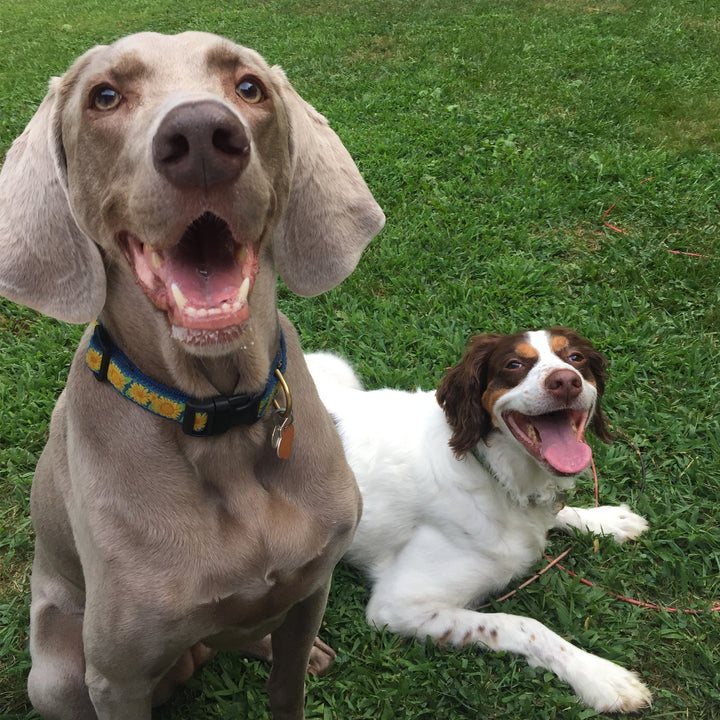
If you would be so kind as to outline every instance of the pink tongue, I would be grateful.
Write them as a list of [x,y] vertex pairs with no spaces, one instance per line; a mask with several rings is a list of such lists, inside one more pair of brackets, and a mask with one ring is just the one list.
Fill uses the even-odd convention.
[[232,257],[205,257],[193,264],[179,260],[175,254],[167,253],[165,265],[166,271],[166,284],[169,295],[171,283],[176,284],[193,306],[198,307],[214,307],[225,301],[234,301],[242,281],[242,272]]
[[591,448],[585,443],[577,440],[566,415],[533,416],[532,423],[540,437],[542,444],[542,454],[545,460],[559,473],[571,475],[579,473],[588,466],[592,458]]

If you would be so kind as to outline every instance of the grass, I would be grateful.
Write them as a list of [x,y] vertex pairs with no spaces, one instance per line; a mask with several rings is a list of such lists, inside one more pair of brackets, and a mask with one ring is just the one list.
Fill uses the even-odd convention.
[[[591,538],[551,536],[551,553],[573,546],[565,566],[598,585],[591,589],[556,569],[501,606],[502,611],[532,615],[584,648],[639,670],[656,699],[645,718],[720,718],[720,614],[653,612],[616,601],[605,590],[680,608],[707,609],[720,599],[720,350],[719,223],[720,77],[717,61],[717,3],[703,0],[486,0],[321,2],[196,0],[191,7],[163,0],[0,1],[0,158],[38,106],[50,75],[61,73],[86,47],[143,29],[174,32],[189,28],[214,31],[256,48],[272,62],[282,64],[298,90],[327,116],[351,152],[388,217],[386,230],[371,244],[356,272],[336,290],[314,299],[299,299],[280,286],[280,304],[297,325],[307,350],[330,348],[350,357],[369,387],[432,388],[473,333],[566,323],[592,339],[612,361],[605,411],[621,437],[611,446],[594,446],[604,502],[627,502],[648,517],[652,529],[639,542],[621,549],[603,538],[596,553]],[[512,656],[443,650],[369,629],[362,618],[368,591],[361,577],[344,565],[338,567],[323,635],[340,653],[328,676],[309,680],[308,719],[463,718],[583,719],[593,717],[556,678]],[[80,331],[1,301],[0,323],[0,718],[32,719],[24,689],[32,535],[27,513],[31,476]],[[263,665],[226,656],[207,667],[156,718],[267,718]],[[585,481],[574,502],[591,504],[592,490]]]

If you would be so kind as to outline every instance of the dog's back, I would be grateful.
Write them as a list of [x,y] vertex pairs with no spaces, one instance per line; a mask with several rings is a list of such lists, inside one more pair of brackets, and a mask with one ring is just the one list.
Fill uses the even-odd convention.
[[457,464],[448,445],[449,431],[442,411],[434,398],[434,392],[408,392],[385,388],[366,392],[349,364],[337,356],[319,352],[305,357],[321,398],[340,432],[348,461],[353,469],[364,500],[361,524],[345,557],[355,566],[363,568],[373,579],[377,579],[377,571],[397,555],[408,541],[419,521],[426,513],[435,511],[432,500],[439,490],[431,481],[433,474],[416,465],[426,465],[429,458],[444,457],[444,462]]

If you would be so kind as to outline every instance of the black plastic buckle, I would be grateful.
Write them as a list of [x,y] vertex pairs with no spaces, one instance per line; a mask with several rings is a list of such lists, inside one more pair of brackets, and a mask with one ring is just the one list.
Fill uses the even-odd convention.
[[[182,429],[185,434],[196,437],[204,437],[222,434],[232,427],[243,425],[252,425],[257,421],[261,396],[235,395],[233,396],[218,396],[204,400],[188,399],[183,416]],[[207,413],[207,422],[204,428],[197,431],[194,426],[195,418],[198,413]]]
[[104,326],[99,323],[94,327],[94,336],[102,352],[100,369],[95,374],[96,380],[103,382],[107,380],[108,370],[110,365],[113,345],[112,341]]

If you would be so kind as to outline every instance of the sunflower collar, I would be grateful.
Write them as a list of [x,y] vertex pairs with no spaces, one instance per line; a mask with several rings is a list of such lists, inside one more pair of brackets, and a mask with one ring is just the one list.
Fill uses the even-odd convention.
[[122,395],[154,414],[179,423],[186,434],[198,437],[207,437],[224,433],[231,427],[242,425],[252,425],[262,417],[282,386],[286,388],[282,374],[286,371],[287,358],[285,338],[280,330],[280,348],[273,361],[264,391],[255,395],[243,394],[229,396],[221,395],[205,399],[197,399],[161,384],[144,375],[113,342],[108,332],[100,323],[96,322],[86,355],[87,365],[98,381],[107,381]]

